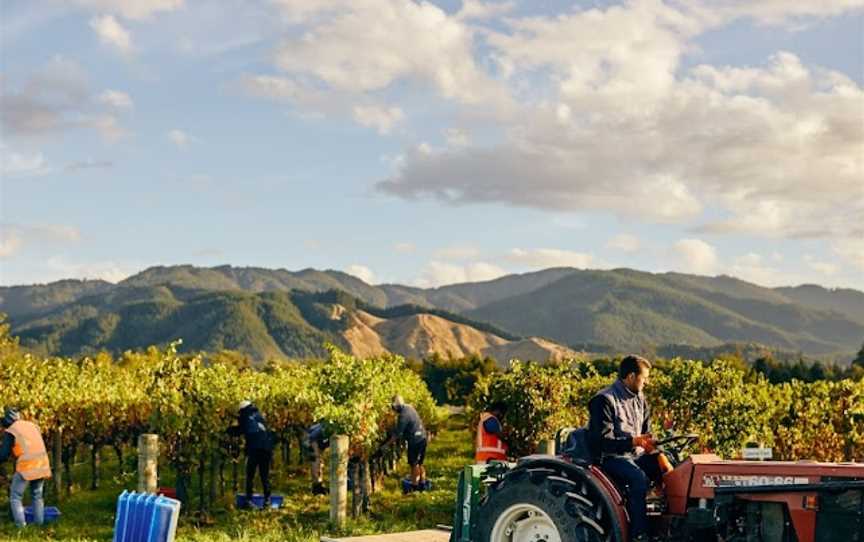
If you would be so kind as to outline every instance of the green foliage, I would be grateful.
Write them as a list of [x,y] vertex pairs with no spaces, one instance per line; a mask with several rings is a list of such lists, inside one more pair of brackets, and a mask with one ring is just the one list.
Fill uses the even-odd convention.
[[475,420],[492,403],[501,401],[508,405],[508,410],[502,421],[506,439],[510,444],[512,453],[518,456],[533,453],[541,440],[553,438],[558,429],[570,426],[580,426],[587,423],[587,404],[590,397],[600,389],[612,382],[613,378],[600,376],[590,365],[581,362],[546,366],[537,364],[514,361],[506,373],[493,373],[479,380],[468,404]]
[[651,375],[651,381],[646,391],[655,413],[658,425],[671,424],[676,433],[700,433],[702,445],[724,456],[734,456],[747,440],[754,438],[762,440],[769,435],[767,431],[771,405],[770,394],[760,393],[767,384],[763,381],[752,384],[745,382],[746,373],[729,362],[717,361],[709,365],[698,362],[675,360],[657,366]]
[[859,367],[864,368],[864,346],[863,344],[861,348],[858,352],[852,363],[854,365]]
[[423,420],[433,429],[441,417],[430,393],[418,375],[406,367],[404,359],[398,356],[386,355],[374,358],[359,359],[346,354],[331,346],[329,360],[314,366],[312,370],[315,388],[326,398],[315,411],[315,418],[324,422],[332,433],[350,435],[353,454],[366,459],[387,437],[387,430],[395,424],[395,416],[390,407],[392,397],[397,394],[402,395],[406,402],[414,406]]
[[484,358],[475,355],[470,357],[458,359],[446,359],[436,354],[423,360],[419,369],[423,379],[438,404],[464,405],[468,397],[473,391],[478,380],[500,370],[494,359],[488,357]]
[[354,455],[369,457],[395,420],[389,406],[392,395],[400,394],[415,407],[433,431],[443,418],[421,378],[398,356],[358,359],[329,346],[329,360],[310,364],[273,363],[260,370],[251,369],[229,357],[225,363],[219,355],[206,364],[201,354],[178,354],[178,342],[163,349],[153,347],[141,352],[127,352],[115,361],[108,353],[79,359],[56,358],[40,359],[19,351],[0,323],[0,349],[0,393],[6,405],[16,405],[48,435],[62,428],[65,445],[88,443],[95,445],[130,443],[143,431],[160,434],[164,454],[182,477],[217,453],[225,454],[230,447],[225,430],[235,420],[238,401],[249,398],[260,407],[273,431],[284,438],[322,419],[332,432],[348,434]]
[[[775,448],[775,456],[782,459],[853,460],[864,452],[864,380],[820,381],[809,383],[796,380],[785,384],[772,384],[763,377],[748,370],[735,358],[707,363],[679,360],[657,360],[645,392],[652,407],[654,434],[661,436],[671,430],[677,433],[699,433],[701,447],[727,457],[736,457],[746,442],[758,442]],[[468,403],[475,416],[493,401],[505,401],[510,407],[504,421],[505,431],[515,454],[533,453],[539,440],[553,437],[557,429],[568,426],[581,426],[587,422],[587,404],[591,397],[617,378],[613,373],[603,377],[592,365],[580,362],[546,366],[531,363],[513,362],[509,371],[490,375],[480,380]]]
[[841,367],[835,364],[822,362],[817,360],[810,362],[800,359],[792,363],[780,361],[771,356],[756,359],[751,367],[754,372],[764,375],[770,383],[776,384],[790,382],[794,380],[806,382],[814,382],[824,380],[836,381],[846,379],[859,380],[864,374],[864,365],[858,365],[853,362],[849,367]]

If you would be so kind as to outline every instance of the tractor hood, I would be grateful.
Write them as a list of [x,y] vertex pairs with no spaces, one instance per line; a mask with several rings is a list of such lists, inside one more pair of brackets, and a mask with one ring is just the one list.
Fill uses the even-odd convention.
[[697,454],[691,456],[663,478],[670,512],[684,514],[689,499],[713,499],[715,495],[715,488],[727,486],[745,487],[786,486],[798,486],[844,480],[864,480],[864,463],[827,463],[804,460],[800,461],[759,461],[725,460],[714,454]]

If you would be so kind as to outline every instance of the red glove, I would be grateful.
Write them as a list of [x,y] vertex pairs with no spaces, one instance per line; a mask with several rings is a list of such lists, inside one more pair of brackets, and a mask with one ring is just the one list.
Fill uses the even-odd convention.
[[650,453],[654,451],[655,447],[655,441],[650,434],[644,434],[633,437],[633,448],[640,447],[644,449],[646,453]]

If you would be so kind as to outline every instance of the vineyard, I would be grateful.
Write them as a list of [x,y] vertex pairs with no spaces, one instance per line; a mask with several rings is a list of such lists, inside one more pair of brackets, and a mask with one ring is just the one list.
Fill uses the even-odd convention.
[[[348,435],[357,473],[366,473],[370,482],[362,485],[359,503],[369,503],[371,488],[379,492],[385,483],[393,484],[393,456],[378,449],[394,419],[388,403],[397,392],[415,406],[429,428],[446,435],[430,444],[430,461],[455,439],[460,453],[451,451],[433,474],[440,480],[455,479],[456,471],[470,454],[472,422],[488,402],[503,401],[510,406],[504,422],[514,455],[533,453],[540,442],[552,438],[560,427],[585,425],[588,399],[615,378],[598,372],[597,365],[585,361],[547,365],[513,361],[507,371],[482,371],[468,396],[467,416],[454,425],[444,408],[437,406],[421,376],[397,355],[358,359],[329,346],[329,358],[302,363],[274,362],[259,368],[177,352],[176,345],[113,356],[104,354],[78,359],[34,357],[22,351],[0,321],[0,389],[3,404],[17,406],[42,428],[57,476],[48,500],[69,498],[70,494],[92,492],[111,502],[100,490],[103,455],[108,451],[121,485],[134,488],[135,442],[140,433],[158,433],[162,450],[160,475],[174,482],[194,525],[205,525],[231,505],[227,487],[238,488],[238,466],[242,460],[241,441],[228,436],[225,429],[234,422],[238,401],[250,398],[263,411],[280,444],[277,461],[288,474],[304,427],[321,420],[332,433]],[[693,432],[701,435],[700,447],[733,458],[747,442],[773,447],[776,459],[864,460],[864,379],[773,384],[753,372],[723,360],[707,363],[679,360],[657,362],[646,392],[653,407],[655,434]],[[416,509],[415,527],[427,527],[439,521],[452,500],[452,483],[427,497],[439,507],[438,517],[425,516]],[[394,507],[379,496],[373,506],[373,516]],[[297,483],[290,487],[307,498],[308,486]],[[326,528],[326,522],[319,517],[311,528]],[[82,451],[88,458],[87,469],[80,467]],[[384,528],[394,528],[399,522],[383,520]],[[293,471],[303,478],[300,459]],[[393,492],[385,498],[400,499]]]
[[330,359],[302,364],[274,363],[260,370],[220,363],[204,363],[200,355],[178,355],[175,344],[163,349],[152,348],[140,353],[127,352],[117,359],[104,355],[76,360],[61,358],[37,359],[19,350],[14,339],[4,334],[0,348],[0,394],[5,405],[17,405],[25,419],[34,420],[39,425],[52,454],[55,472],[62,467],[67,493],[72,483],[70,466],[82,446],[91,455],[91,488],[96,489],[100,481],[101,449],[109,447],[115,450],[119,464],[141,433],[158,433],[164,459],[176,475],[178,496],[186,502],[195,476],[199,511],[206,512],[212,507],[216,492],[224,486],[227,467],[236,486],[237,466],[241,458],[241,440],[227,436],[226,428],[236,420],[237,405],[242,398],[252,400],[265,414],[286,461],[293,445],[298,445],[304,429],[319,420],[333,433],[350,435],[350,455],[376,479],[383,475],[386,457],[375,453],[396,419],[389,407],[392,396],[398,393],[414,406],[433,431],[442,416],[421,378],[394,355],[359,360],[329,346]]

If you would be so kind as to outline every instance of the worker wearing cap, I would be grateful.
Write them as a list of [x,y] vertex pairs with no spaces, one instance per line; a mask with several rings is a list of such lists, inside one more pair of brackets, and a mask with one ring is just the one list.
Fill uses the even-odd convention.
[[0,448],[0,462],[6,461],[11,455],[17,459],[10,489],[10,504],[13,518],[17,527],[22,528],[26,525],[23,503],[24,493],[29,484],[32,500],[34,523],[41,525],[44,520],[44,503],[43,494],[44,480],[51,477],[49,459],[40,430],[34,423],[20,419],[18,411],[13,408],[6,408],[0,424],[5,430]]
[[406,404],[400,395],[396,395],[392,398],[391,405],[392,410],[397,413],[398,419],[389,439],[384,445],[388,445],[398,440],[404,440],[407,444],[408,462],[411,468],[411,482],[415,489],[423,490],[426,486],[426,476],[424,462],[427,445],[427,434],[423,423],[414,407],[410,404]]
[[238,406],[238,425],[228,428],[228,433],[234,436],[243,436],[245,440],[245,451],[247,456],[245,488],[247,507],[252,501],[254,479],[256,471],[260,474],[264,497],[264,508],[270,508],[271,487],[269,477],[270,466],[273,458],[274,440],[272,433],[268,429],[264,419],[257,407],[248,400],[242,400]]

